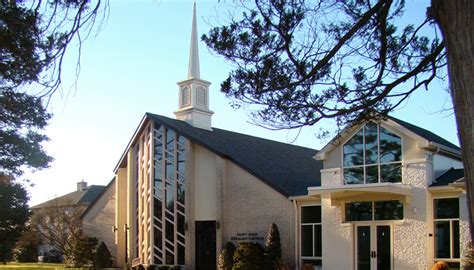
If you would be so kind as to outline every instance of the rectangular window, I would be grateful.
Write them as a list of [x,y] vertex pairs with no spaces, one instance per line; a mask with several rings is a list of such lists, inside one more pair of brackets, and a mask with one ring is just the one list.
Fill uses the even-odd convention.
[[368,221],[373,220],[372,209],[372,202],[353,202],[351,203],[346,203],[345,212],[345,220],[348,221]]
[[453,264],[459,264],[460,256],[459,220],[459,198],[443,198],[441,199],[435,199],[433,204],[434,206],[434,230],[435,260],[442,259]]
[[394,200],[388,201],[380,201],[358,202],[351,202],[345,204],[345,222],[354,221],[361,221],[384,220],[403,220],[403,205],[400,201]]
[[321,206],[315,206],[301,206],[301,257],[302,263],[311,264],[317,266],[322,266],[322,241],[321,212]]

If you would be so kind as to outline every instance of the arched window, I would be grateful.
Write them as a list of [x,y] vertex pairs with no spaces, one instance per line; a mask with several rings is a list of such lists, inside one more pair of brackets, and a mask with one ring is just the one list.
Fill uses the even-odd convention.
[[378,124],[373,122],[368,122],[365,126],[358,131],[355,135],[344,144],[343,149],[343,163],[345,184],[367,184],[385,182],[397,183],[402,181],[401,173],[402,147],[401,138]]

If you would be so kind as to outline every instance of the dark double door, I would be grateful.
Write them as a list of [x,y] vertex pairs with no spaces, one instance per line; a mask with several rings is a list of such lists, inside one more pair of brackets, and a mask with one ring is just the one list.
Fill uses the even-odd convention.
[[390,225],[380,224],[375,224],[371,225],[356,225],[356,270],[392,270],[392,231]]
[[217,265],[216,264],[216,221],[196,221],[195,241],[196,253],[196,270],[211,270],[216,269]]

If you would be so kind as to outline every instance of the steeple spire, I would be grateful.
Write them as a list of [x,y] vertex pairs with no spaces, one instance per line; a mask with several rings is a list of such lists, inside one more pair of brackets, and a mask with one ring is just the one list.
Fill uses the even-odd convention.
[[194,127],[200,128],[208,130],[212,130],[212,120],[211,118],[213,114],[209,107],[209,87],[211,83],[200,78],[199,54],[198,49],[198,37],[196,11],[196,2],[194,1],[190,50],[188,73],[187,79],[178,83],[179,89],[179,105],[178,110],[174,112],[176,118],[186,122]]
[[200,79],[199,53],[198,46],[197,24],[196,13],[196,2],[194,1],[193,15],[192,24],[192,29],[190,47],[190,55],[189,62],[188,75],[188,79],[192,78],[199,79]]

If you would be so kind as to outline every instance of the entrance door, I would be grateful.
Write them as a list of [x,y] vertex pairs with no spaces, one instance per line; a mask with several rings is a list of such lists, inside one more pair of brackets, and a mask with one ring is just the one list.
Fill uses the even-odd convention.
[[196,270],[207,270],[216,269],[216,221],[196,221],[196,234],[195,238],[196,242]]
[[355,253],[357,270],[392,270],[392,246],[391,225],[371,224],[369,225],[356,225],[356,238]]

